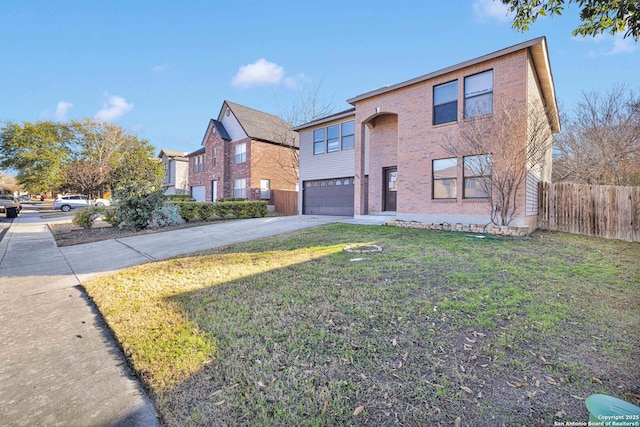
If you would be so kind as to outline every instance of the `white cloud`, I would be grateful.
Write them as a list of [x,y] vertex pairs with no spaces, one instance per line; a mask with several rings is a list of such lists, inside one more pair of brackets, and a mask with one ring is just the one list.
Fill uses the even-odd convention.
[[110,96],[107,103],[103,107],[94,117],[96,120],[105,121],[109,121],[117,119],[123,115],[133,110],[134,105],[126,102],[126,101],[123,97],[115,96]]
[[302,73],[299,73],[298,75],[291,77],[285,77],[283,80],[283,84],[286,89],[295,90],[300,90],[304,83],[311,81],[312,80]]
[[169,64],[159,64],[161,65],[157,65],[152,68],[152,72],[156,73],[160,73],[167,70],[169,66],[167,65]]
[[284,76],[284,68],[263,58],[261,58],[254,63],[246,65],[240,67],[237,74],[233,78],[231,84],[235,87],[245,88],[244,89],[256,86],[273,85],[278,85]]
[[65,101],[60,101],[57,105],[55,113],[55,117],[57,121],[64,121],[68,118],[66,116],[68,112],[72,107],[73,109],[73,104]]
[[609,53],[611,55],[624,54],[628,53],[632,53],[636,50],[637,46],[636,42],[634,41],[633,37],[624,38],[622,33],[617,33],[613,38],[613,47]]
[[472,5],[475,17],[478,21],[483,22],[494,20],[501,22],[506,22],[510,20],[512,13],[509,12],[508,7],[498,0],[475,0]]
[[590,58],[593,58],[610,55],[627,54],[635,52],[638,47],[632,37],[624,38],[623,33],[617,33],[612,36],[607,33],[601,33],[594,36],[586,36],[588,37],[576,36],[572,37],[572,40],[581,43],[588,43],[599,47],[596,49],[590,48],[585,55]]

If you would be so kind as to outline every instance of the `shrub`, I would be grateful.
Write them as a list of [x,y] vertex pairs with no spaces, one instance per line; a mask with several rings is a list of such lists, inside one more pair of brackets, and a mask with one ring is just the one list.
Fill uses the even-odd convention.
[[179,208],[179,212],[182,219],[187,222],[193,221],[197,217],[196,207],[196,203],[192,202],[185,203],[179,202],[181,203],[173,203]]
[[241,201],[218,202],[214,203],[206,202],[191,202],[185,203],[181,202],[175,203],[179,208],[181,217],[187,222],[196,220],[207,221],[231,217],[240,218],[262,217],[268,214],[267,201],[252,201],[241,199]]
[[195,201],[190,195],[186,194],[173,194],[165,196],[167,197],[169,201],[174,202],[191,202]]
[[180,215],[178,206],[169,204],[163,206],[159,209],[154,212],[150,221],[149,222],[148,227],[153,228],[158,228],[177,225],[181,224],[185,222],[183,218]]
[[104,207],[102,208],[104,212],[103,215],[103,220],[108,223],[112,226],[115,227],[119,226],[121,222],[118,216],[117,210],[116,206],[107,206],[109,207]]
[[155,212],[162,208],[165,198],[162,190],[157,190],[147,195],[131,195],[118,201],[117,208],[118,219],[127,226],[137,231],[147,228]]
[[85,229],[91,229],[95,220],[104,213],[104,208],[97,206],[88,206],[90,207],[81,208],[76,211],[73,220],[72,219],[73,224],[77,225]]

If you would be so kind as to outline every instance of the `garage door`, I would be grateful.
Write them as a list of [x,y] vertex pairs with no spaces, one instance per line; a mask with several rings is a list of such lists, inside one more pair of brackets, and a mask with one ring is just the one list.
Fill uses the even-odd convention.
[[340,178],[323,180],[305,181],[303,189],[303,214],[328,215],[353,216],[354,212],[354,185],[352,176],[347,178]]
[[206,201],[205,200],[205,186],[192,186],[191,189],[191,197],[197,201],[202,202]]

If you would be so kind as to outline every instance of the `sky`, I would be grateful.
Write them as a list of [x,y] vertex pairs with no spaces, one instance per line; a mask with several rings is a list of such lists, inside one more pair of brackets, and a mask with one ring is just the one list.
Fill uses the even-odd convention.
[[253,1],[172,1],[0,0],[0,123],[50,120],[63,122],[88,117],[115,123],[157,148],[190,152],[199,148],[210,119],[217,118],[224,99],[276,115],[283,115],[300,94],[319,87],[319,100],[337,112],[351,107],[345,100],[368,91],[410,79],[541,36],[546,36],[557,98],[563,109],[572,110],[584,92],[606,90],[618,82],[640,90],[640,43],[607,34],[592,38],[572,37],[570,32],[580,24],[577,6],[568,6],[561,17],[541,18],[525,33],[514,31],[505,7],[493,0],[403,1]]

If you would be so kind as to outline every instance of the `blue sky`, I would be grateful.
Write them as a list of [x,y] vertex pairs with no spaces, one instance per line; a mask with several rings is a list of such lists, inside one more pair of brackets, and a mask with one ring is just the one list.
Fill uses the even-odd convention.
[[199,148],[210,118],[216,118],[225,99],[277,115],[295,99],[299,89],[310,89],[322,81],[320,97],[334,105],[334,112],[350,107],[345,100],[367,91],[409,79],[543,35],[547,36],[558,101],[566,108],[573,108],[582,91],[604,89],[623,81],[638,91],[640,72],[640,46],[631,40],[605,35],[595,38],[573,38],[570,31],[579,24],[577,7],[569,7],[561,17],[542,18],[525,34],[512,30],[505,9],[492,0],[406,1],[396,3],[387,1],[211,1],[21,1],[0,1],[0,121],[72,120],[90,116],[115,123],[155,145],[157,154],[160,148],[189,151]]

